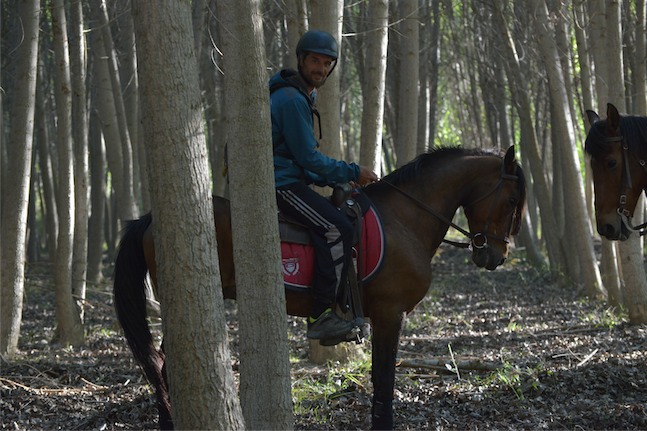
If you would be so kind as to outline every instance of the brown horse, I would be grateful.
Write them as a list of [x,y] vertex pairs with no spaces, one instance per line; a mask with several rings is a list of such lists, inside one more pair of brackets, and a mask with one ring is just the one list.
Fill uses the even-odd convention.
[[[473,263],[492,271],[506,260],[510,235],[518,232],[525,202],[525,179],[522,169],[515,160],[514,147],[510,147],[504,156],[490,152],[457,148],[440,148],[424,154],[375,183],[363,189],[381,216],[386,242],[383,266],[379,273],[363,286],[363,309],[372,326],[372,380],[374,388],[372,412],[373,429],[390,429],[393,425],[392,403],[394,388],[396,356],[403,319],[425,296],[431,281],[431,260],[442,241],[458,208],[463,206],[470,232],[461,229],[470,239]],[[147,322],[144,290],[147,270],[155,282],[155,260],[150,213],[140,219],[129,223],[122,238],[114,271],[114,297],[117,314],[130,347],[157,392],[161,428],[172,428],[168,390],[163,368],[164,354],[155,348]],[[219,259],[224,297],[235,298],[235,287],[229,206],[223,198],[213,198]],[[286,289],[288,314],[305,317],[310,309],[311,293]]]
[[647,117],[633,116],[621,116],[614,105],[607,104],[607,118],[602,121],[594,111],[586,110],[590,127],[585,143],[585,151],[589,153],[594,186],[597,227],[599,234],[610,240],[627,240],[633,230],[644,229],[647,225],[633,226],[631,221],[638,199],[647,186]]

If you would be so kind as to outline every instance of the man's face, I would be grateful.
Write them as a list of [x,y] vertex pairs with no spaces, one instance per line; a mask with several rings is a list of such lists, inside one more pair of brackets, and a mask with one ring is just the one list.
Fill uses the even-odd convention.
[[326,55],[309,52],[303,57],[299,61],[301,75],[310,87],[315,88],[321,87],[325,83],[326,79],[334,64],[334,59]]

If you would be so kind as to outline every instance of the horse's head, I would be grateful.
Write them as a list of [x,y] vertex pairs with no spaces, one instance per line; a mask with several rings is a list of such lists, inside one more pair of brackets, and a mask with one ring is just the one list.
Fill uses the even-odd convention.
[[585,150],[590,156],[590,164],[593,177],[597,226],[598,233],[610,240],[627,240],[631,233],[631,225],[630,221],[640,195],[647,184],[647,175],[644,168],[645,162],[639,156],[639,149],[632,147],[638,140],[629,138],[622,133],[621,126],[622,118],[614,105],[608,103],[607,118],[602,121],[594,111],[587,110],[588,121],[591,126],[585,142]]
[[463,207],[469,224],[471,235],[472,261],[479,267],[494,270],[506,260],[508,253],[509,237],[519,232],[525,204],[526,187],[524,174],[521,168],[515,160],[514,145],[507,150],[501,164],[497,164],[495,170],[489,173],[479,173],[484,186],[474,189],[483,194],[471,198],[474,199]]

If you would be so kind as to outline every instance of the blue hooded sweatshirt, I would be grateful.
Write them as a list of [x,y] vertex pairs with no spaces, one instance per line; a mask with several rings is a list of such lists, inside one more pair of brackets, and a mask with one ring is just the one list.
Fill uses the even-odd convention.
[[331,158],[318,151],[318,144],[314,134],[313,114],[308,98],[314,103],[317,91],[307,94],[307,87],[296,70],[283,70],[270,78],[269,84],[270,88],[278,84],[279,88],[272,92],[270,98],[270,104],[272,127],[272,137],[274,153],[275,188],[302,181],[308,184],[315,184],[319,186],[330,186],[351,181],[355,181],[359,178],[360,166],[354,163],[348,163]]

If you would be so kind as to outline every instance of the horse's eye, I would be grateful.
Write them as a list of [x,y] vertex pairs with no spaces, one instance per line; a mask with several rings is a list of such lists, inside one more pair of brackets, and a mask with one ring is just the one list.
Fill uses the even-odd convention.
[[510,205],[512,206],[516,206],[518,202],[518,199],[515,197],[510,197],[509,202]]
[[607,168],[611,169],[616,167],[617,165],[617,160],[613,159],[611,159],[607,161]]

